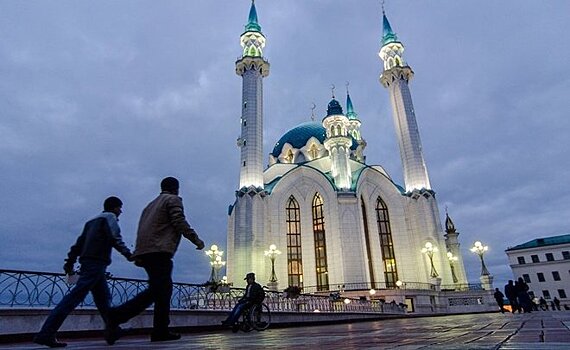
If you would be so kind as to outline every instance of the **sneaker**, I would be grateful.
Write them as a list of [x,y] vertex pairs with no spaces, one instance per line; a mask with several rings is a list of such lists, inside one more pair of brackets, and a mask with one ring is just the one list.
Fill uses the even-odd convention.
[[114,345],[115,343],[121,336],[122,329],[118,326],[113,324],[114,323],[107,323],[104,332],[104,338],[108,345]]
[[44,338],[37,336],[35,336],[33,340],[34,343],[47,346],[51,348],[57,348],[66,347],[68,343],[60,342],[54,337],[52,338]]
[[168,333],[162,334],[151,334],[151,342],[169,341],[181,339],[181,335],[179,333],[169,332]]

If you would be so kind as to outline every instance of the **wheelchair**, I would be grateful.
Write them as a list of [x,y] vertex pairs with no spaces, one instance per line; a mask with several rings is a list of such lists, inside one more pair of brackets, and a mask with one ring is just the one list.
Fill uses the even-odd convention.
[[262,331],[266,329],[270,326],[271,322],[271,314],[269,308],[266,304],[263,303],[259,304],[255,304],[248,308],[244,309],[239,321],[234,324],[232,328],[232,332],[237,333],[240,329],[244,332],[249,332],[253,330]]

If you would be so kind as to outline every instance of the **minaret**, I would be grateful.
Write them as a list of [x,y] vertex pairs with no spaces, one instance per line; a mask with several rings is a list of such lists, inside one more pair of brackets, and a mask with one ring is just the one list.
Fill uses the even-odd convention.
[[336,187],[347,192],[351,187],[351,172],[349,163],[350,149],[352,144],[352,140],[348,133],[348,127],[349,123],[348,119],[343,113],[342,108],[335,98],[333,93],[333,99],[328,103],[327,116],[322,120],[323,126],[326,130],[326,138],[324,142],[324,147],[328,150],[332,163],[332,167],[331,171]]
[[456,230],[455,226],[446,209],[445,232],[445,242],[447,249],[447,251],[453,254],[453,256],[457,258],[457,262],[453,264],[454,272],[458,280],[458,281],[454,283],[467,283],[466,275],[458,238],[459,234]]
[[403,58],[404,47],[392,30],[384,11],[383,12],[383,32],[382,45],[379,55],[384,63],[384,71],[380,77],[381,84],[389,90],[393,112],[393,116],[401,155],[406,191],[410,192],[414,190],[431,189],[429,178],[422,152],[422,148],[410,91],[408,85],[414,74]]
[[242,77],[241,135],[238,139],[238,145],[241,149],[240,168],[240,179],[239,188],[236,192],[236,201],[229,209],[227,272],[228,279],[236,286],[246,285],[242,278],[246,273],[254,271],[258,276],[259,280],[266,280],[265,275],[269,273],[263,252],[266,248],[265,209],[267,204],[265,200],[267,194],[264,190],[263,169],[263,78],[269,75],[269,63],[263,58],[262,54],[265,43],[265,38],[261,31],[254,2],[252,1],[248,22],[240,39],[243,50],[243,55],[236,63],[236,73]]
[[354,110],[353,104],[347,86],[347,111],[346,115],[348,119],[348,133],[357,141],[358,145],[355,154],[355,159],[360,162],[365,163],[365,157],[363,153],[366,146],[366,142],[361,136],[360,128],[361,124],[357,114]]
[[263,82],[263,78],[269,75],[269,63],[262,55],[265,44],[265,37],[262,33],[258,20],[254,0],[252,0],[248,22],[243,33],[240,38],[243,54],[241,58],[236,61],[236,73],[243,78],[242,91],[241,135],[236,142],[241,149],[240,166],[240,175],[239,188],[247,188],[252,186],[263,190]]

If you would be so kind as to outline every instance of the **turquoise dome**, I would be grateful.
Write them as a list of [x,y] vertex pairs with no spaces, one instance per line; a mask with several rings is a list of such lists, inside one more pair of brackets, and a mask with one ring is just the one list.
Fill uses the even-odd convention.
[[281,153],[283,147],[287,142],[293,147],[298,149],[303,147],[312,136],[318,139],[320,143],[323,143],[326,137],[326,131],[322,124],[318,122],[311,121],[303,123],[286,132],[275,145],[273,150],[271,153],[274,157],[278,157]]
[[[275,145],[271,155],[277,157],[281,154],[283,146],[288,143],[294,148],[299,149],[306,145],[308,140],[312,137],[314,137],[322,144],[326,138],[326,131],[322,124],[318,122],[310,121],[312,122],[306,122],[299,125],[286,132]],[[358,146],[356,139],[352,139],[352,144],[351,149],[355,150]]]

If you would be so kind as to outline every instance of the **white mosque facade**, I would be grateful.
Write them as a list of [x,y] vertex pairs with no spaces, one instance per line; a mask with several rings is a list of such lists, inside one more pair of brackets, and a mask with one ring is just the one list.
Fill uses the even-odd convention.
[[[443,230],[435,194],[432,189],[424,159],[409,86],[413,72],[403,58],[404,47],[392,30],[385,13],[383,17],[383,34],[379,55],[384,65],[378,93],[386,91],[390,97],[404,175],[404,186],[399,186],[381,166],[366,164],[365,151],[367,144],[362,136],[364,128],[347,93],[344,109],[334,95],[321,122],[312,121],[293,127],[278,140],[269,156],[269,163],[263,167],[263,79],[269,75],[270,64],[262,55],[266,40],[259,25],[255,5],[252,1],[248,23],[241,37],[243,55],[236,63],[236,73],[242,77],[241,134],[237,144],[240,150],[240,182],[235,201],[229,208],[227,244],[227,276],[237,286],[243,286],[243,275],[253,270],[262,284],[277,280],[271,285],[280,291],[290,286],[300,286],[307,292],[337,290],[341,285],[345,290],[391,289],[403,283],[451,285],[467,283],[457,232],[448,216]],[[273,243],[283,253],[274,259],[274,276],[270,259],[264,254]]]

